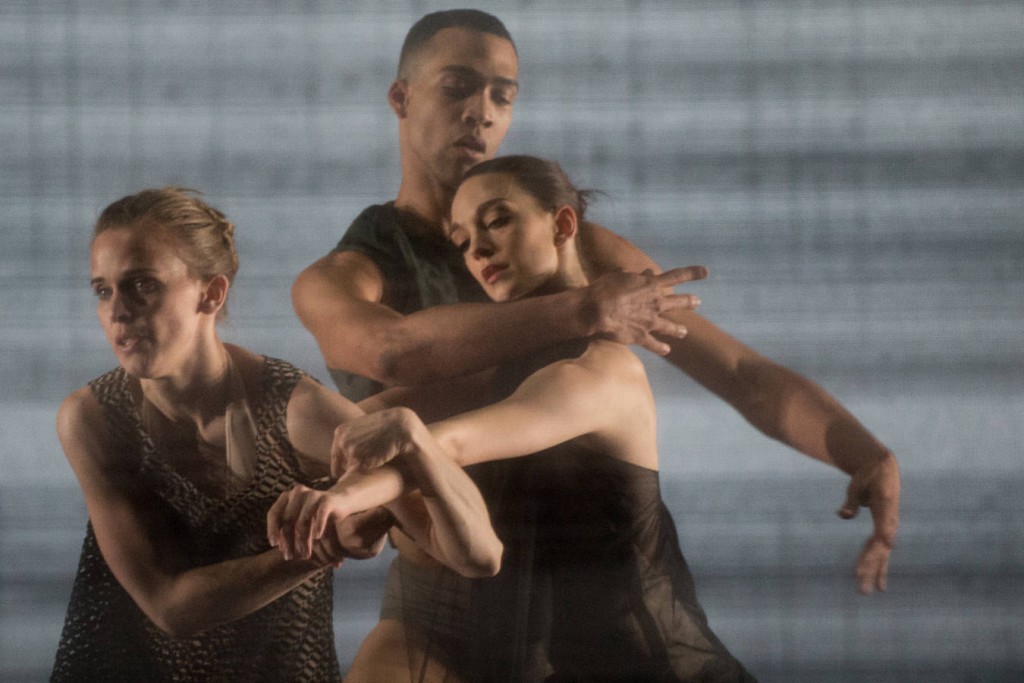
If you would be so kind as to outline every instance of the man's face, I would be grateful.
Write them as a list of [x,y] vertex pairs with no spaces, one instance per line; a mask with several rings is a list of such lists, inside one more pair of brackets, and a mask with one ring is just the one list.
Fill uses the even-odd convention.
[[[512,107],[518,92],[518,65],[514,48],[509,41],[496,36],[464,28],[446,28],[435,34],[415,57],[406,77],[392,87],[392,103],[402,122],[403,153],[411,166],[403,164],[403,172],[420,172],[442,186],[454,190],[468,168],[495,155],[511,121]],[[395,102],[397,88],[402,102]]]

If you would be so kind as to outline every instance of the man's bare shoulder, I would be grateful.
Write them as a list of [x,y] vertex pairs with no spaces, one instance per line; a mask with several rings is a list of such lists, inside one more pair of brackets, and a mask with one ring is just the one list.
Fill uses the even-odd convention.
[[601,225],[587,221],[581,224],[580,237],[583,254],[594,276],[617,270],[624,270],[630,272],[641,272],[648,270],[657,273],[661,270],[652,259],[629,240]]
[[295,280],[292,287],[293,302],[297,310],[302,310],[309,306],[318,306],[324,304],[326,299],[341,297],[352,297],[364,300],[379,301],[383,292],[383,277],[378,267],[370,258],[359,252],[348,250],[344,251],[334,251],[322,257],[304,269]]

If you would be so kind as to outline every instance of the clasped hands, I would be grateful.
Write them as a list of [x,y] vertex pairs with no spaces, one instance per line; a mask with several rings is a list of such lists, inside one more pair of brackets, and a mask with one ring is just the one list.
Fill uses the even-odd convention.
[[[269,544],[280,549],[285,559],[311,560],[323,566],[339,566],[344,558],[363,559],[375,556],[380,552],[387,533],[395,521],[390,512],[381,506],[389,500],[367,501],[375,492],[366,493],[365,474],[390,462],[398,467],[404,464],[400,456],[412,450],[415,430],[423,425],[408,409],[387,409],[359,418],[339,426],[335,431],[331,452],[331,473],[338,481],[325,491],[299,484],[281,494],[267,513],[267,536]],[[376,490],[398,492],[395,488],[380,487]]]

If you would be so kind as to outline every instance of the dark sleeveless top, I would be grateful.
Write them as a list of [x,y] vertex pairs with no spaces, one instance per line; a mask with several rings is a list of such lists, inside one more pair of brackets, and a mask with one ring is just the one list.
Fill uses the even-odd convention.
[[[380,269],[385,285],[382,303],[405,316],[435,305],[489,300],[465,267],[462,255],[452,243],[438,234],[435,226],[428,225],[414,214],[396,209],[392,202],[367,207],[352,223],[333,251],[355,251],[369,258]],[[331,375],[342,394],[355,402],[380,391],[381,385],[367,378],[340,370],[330,369]]]
[[[568,443],[526,457],[476,465],[466,469],[482,491],[496,530],[505,545],[502,571],[494,578],[469,580],[448,571],[417,567],[402,559],[390,577],[384,615],[399,619],[433,646],[430,651],[466,681],[754,681],[712,632],[695,593],[694,583],[681,551],[674,523],[660,496],[659,473]],[[558,359],[577,357],[586,347],[586,341],[562,344],[545,352],[501,366],[495,384],[494,401],[508,396],[528,375]]]
[[[323,570],[282,597],[242,619],[188,637],[172,638],[163,633],[146,617],[114,577],[101,554],[90,523],[86,535],[52,675],[53,681],[340,681],[332,627],[332,573]],[[286,408],[290,395],[303,373],[281,360],[265,359],[259,397],[250,397],[256,431],[256,472],[245,488],[222,499],[207,496],[157,456],[151,437],[144,430],[126,373],[120,367],[94,380],[89,385],[104,410],[113,437],[138,488],[140,500],[153,504],[155,511],[169,519],[192,566],[200,566],[267,551],[265,513],[281,493],[297,483],[315,484],[302,473],[286,431]]]

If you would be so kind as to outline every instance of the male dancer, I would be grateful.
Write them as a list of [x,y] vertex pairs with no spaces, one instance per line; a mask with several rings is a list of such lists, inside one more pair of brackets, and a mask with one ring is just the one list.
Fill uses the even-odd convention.
[[453,194],[463,173],[475,163],[494,156],[508,128],[518,87],[517,53],[511,37],[497,18],[474,10],[453,10],[427,15],[412,27],[402,48],[397,77],[388,90],[388,101],[397,118],[402,177],[395,201],[364,210],[334,251],[309,266],[293,284],[293,304],[304,325],[312,332],[342,392],[358,401],[378,386],[413,385],[466,374],[567,339],[598,334],[625,343],[638,343],[667,357],[668,361],[731,404],[759,430],[807,455],[837,467],[851,476],[847,497],[838,514],[851,519],[862,505],[870,508],[875,526],[856,563],[856,578],[862,593],[885,589],[889,558],[898,523],[899,473],[895,457],[842,406],[813,382],[764,358],[695,313],[696,297],[670,294],[671,285],[704,277],[702,268],[677,269],[662,274],[652,260],[627,241],[596,225],[586,225],[581,237],[593,271],[603,274],[588,288],[509,303],[487,304],[444,232]]

